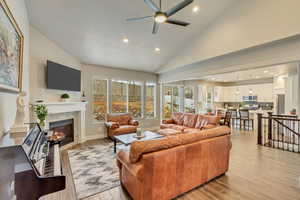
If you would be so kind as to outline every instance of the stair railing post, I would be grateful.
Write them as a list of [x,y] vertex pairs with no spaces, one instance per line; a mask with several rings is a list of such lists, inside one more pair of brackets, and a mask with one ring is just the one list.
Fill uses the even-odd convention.
[[258,133],[257,136],[258,136],[257,140],[257,144],[259,145],[263,145],[262,142],[262,118],[263,114],[261,113],[257,113],[257,120],[258,118],[257,123],[258,123],[257,125],[257,129]]
[[272,123],[272,119],[273,121],[272,116],[273,113],[272,112],[268,112],[268,118],[269,116],[268,123],[268,141],[269,139],[268,143],[271,139],[272,141],[272,131],[273,130]]

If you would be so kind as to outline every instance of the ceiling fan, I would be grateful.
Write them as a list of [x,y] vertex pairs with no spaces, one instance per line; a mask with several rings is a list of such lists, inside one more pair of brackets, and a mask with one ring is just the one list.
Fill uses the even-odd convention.
[[151,0],[144,0],[145,3],[155,12],[154,15],[142,17],[134,18],[127,19],[127,21],[140,21],[149,18],[153,17],[154,19],[154,23],[152,33],[155,34],[157,33],[159,26],[159,24],[163,23],[167,23],[182,26],[187,26],[191,23],[189,23],[182,21],[173,19],[169,19],[169,17],[170,17],[193,2],[193,0],[185,0],[174,7],[165,12],[164,13],[161,9],[161,0],[159,0],[159,7]]

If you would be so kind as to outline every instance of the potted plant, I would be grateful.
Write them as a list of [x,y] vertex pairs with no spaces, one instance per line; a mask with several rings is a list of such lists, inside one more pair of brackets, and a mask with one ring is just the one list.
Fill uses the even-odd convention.
[[208,115],[212,115],[212,109],[211,108],[207,108],[207,113]]
[[296,109],[294,108],[290,111],[290,115],[296,115]]
[[70,94],[65,93],[61,95],[61,101],[65,102],[69,101],[70,96],[68,95]]
[[45,122],[48,115],[48,110],[46,106],[41,104],[39,105],[34,106],[34,112],[36,113],[38,120],[38,122],[42,129],[43,128],[45,127]]

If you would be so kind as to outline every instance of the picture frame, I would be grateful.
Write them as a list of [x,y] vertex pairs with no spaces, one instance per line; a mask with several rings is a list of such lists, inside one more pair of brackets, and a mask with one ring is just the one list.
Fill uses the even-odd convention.
[[15,92],[17,93],[22,91],[22,84],[23,62],[24,37],[13,15],[9,8],[9,7],[5,0],[0,0],[0,90],[4,91]]

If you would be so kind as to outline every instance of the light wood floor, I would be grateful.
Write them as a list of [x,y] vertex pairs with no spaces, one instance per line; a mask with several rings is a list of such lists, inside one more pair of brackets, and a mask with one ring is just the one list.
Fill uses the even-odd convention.
[[[233,131],[232,138],[233,148],[232,146],[230,161],[230,168],[227,174],[219,178],[182,195],[175,199],[182,200],[215,200],[219,199],[230,200],[300,200],[300,154],[259,146],[256,145],[256,136],[251,132]],[[53,200],[71,200],[76,199],[74,184],[72,178],[67,152],[63,152],[64,173],[67,175],[67,186],[66,190],[48,196],[42,199]],[[127,200],[131,199],[125,191],[121,187],[117,187],[110,190],[85,199],[86,200]],[[91,145],[100,144],[107,141],[96,140],[88,142],[82,145]]]

